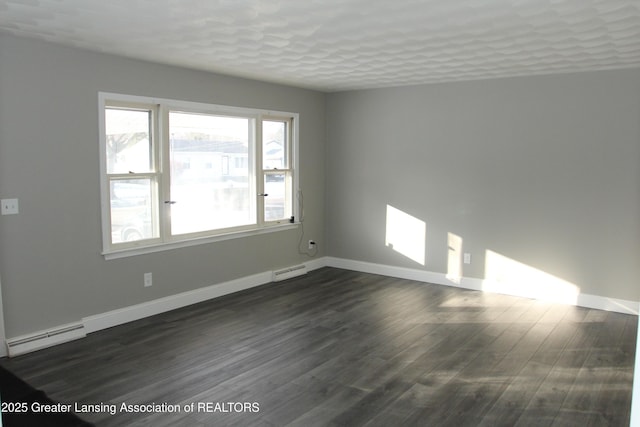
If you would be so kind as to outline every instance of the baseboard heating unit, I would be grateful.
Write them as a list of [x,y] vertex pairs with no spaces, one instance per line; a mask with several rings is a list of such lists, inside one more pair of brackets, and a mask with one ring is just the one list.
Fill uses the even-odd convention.
[[273,271],[272,280],[275,282],[303,275],[307,273],[307,269],[306,265],[299,265],[279,270]]
[[70,341],[86,337],[84,325],[80,323],[65,325],[52,330],[40,332],[33,334],[14,338],[7,340],[7,348],[9,357],[12,357]]

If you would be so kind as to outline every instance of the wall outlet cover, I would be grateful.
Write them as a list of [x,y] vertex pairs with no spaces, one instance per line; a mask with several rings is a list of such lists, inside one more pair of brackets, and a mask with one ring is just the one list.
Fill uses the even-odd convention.
[[19,212],[19,206],[18,199],[3,199],[0,201],[1,205],[1,211],[0,213],[3,215],[9,215],[18,214]]

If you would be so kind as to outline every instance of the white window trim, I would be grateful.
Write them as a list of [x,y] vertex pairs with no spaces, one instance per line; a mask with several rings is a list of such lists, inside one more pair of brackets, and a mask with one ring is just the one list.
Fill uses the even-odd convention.
[[[102,234],[102,255],[108,260],[151,253],[251,236],[293,229],[299,227],[299,207],[295,200],[295,195],[298,194],[299,170],[298,146],[299,142],[299,114],[288,112],[193,102],[162,98],[131,95],[106,92],[98,92],[99,105],[98,124],[100,148],[99,152],[100,190]],[[109,102],[136,103],[170,106],[171,109],[184,109],[188,111],[195,111],[200,110],[208,113],[233,114],[240,116],[255,118],[258,124],[260,120],[276,117],[291,117],[291,160],[293,187],[291,196],[294,200],[293,207],[294,222],[284,221],[263,221],[255,225],[243,227],[233,230],[221,230],[217,233],[179,238],[164,235],[165,241],[141,241],[125,247],[115,248],[111,246],[109,237],[111,233],[110,214],[109,182],[107,178],[105,109]],[[256,126],[255,144],[261,147],[261,126]],[[166,149],[160,144],[154,148],[160,151]],[[263,171],[255,169],[257,176],[261,176]],[[254,150],[254,156],[260,155],[260,150]],[[160,156],[167,155],[161,152]]]

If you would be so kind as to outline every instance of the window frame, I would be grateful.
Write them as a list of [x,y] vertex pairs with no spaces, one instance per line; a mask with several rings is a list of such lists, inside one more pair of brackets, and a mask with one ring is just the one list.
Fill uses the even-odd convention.
[[[299,224],[298,206],[293,201],[297,193],[298,171],[299,114],[295,113],[179,100],[104,92],[99,92],[99,118],[100,188],[102,235],[102,254],[107,260],[238,238],[296,228]],[[253,150],[249,150],[249,194],[257,196],[250,204],[254,210],[255,224],[184,234],[172,235],[170,231],[170,219],[171,204],[170,191],[170,170],[169,115],[171,111],[247,118],[253,121],[253,125],[250,129],[250,136],[253,140]],[[128,174],[109,174],[107,170],[106,121],[105,111],[109,108],[152,110],[152,140],[151,145],[153,164],[152,172]],[[155,178],[155,216],[152,227],[157,227],[158,237],[130,242],[112,243],[112,236],[110,183],[114,180],[151,175]],[[288,122],[288,146],[289,166],[286,170],[291,180],[290,192],[293,221],[288,218],[266,221],[264,217],[264,197],[259,196],[264,190],[265,171],[262,164],[262,121],[274,121]]]
[[[289,118],[280,116],[263,116],[260,121],[260,128],[261,134],[257,153],[260,157],[261,161],[261,167],[257,172],[262,176],[257,179],[258,186],[258,194],[264,194],[266,191],[265,184],[267,176],[285,174],[285,197],[287,197],[287,188],[289,188],[289,201],[285,199],[284,208],[290,207],[293,212],[294,209],[293,172],[298,169],[293,167],[293,161],[292,157],[293,147],[292,137],[293,118]],[[264,126],[264,122],[281,122],[285,124],[284,141],[284,153],[286,165],[280,168],[266,168],[264,164]],[[258,197],[258,209],[259,221],[266,223],[279,223],[286,220],[286,218],[282,218],[271,220],[266,220],[266,202],[268,201],[267,197]]]

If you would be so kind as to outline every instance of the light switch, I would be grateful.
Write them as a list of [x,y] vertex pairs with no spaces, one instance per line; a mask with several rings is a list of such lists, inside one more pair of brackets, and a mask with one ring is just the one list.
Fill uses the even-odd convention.
[[1,214],[4,215],[9,215],[18,214],[19,212],[19,208],[18,199],[3,199],[0,201],[1,205]]

